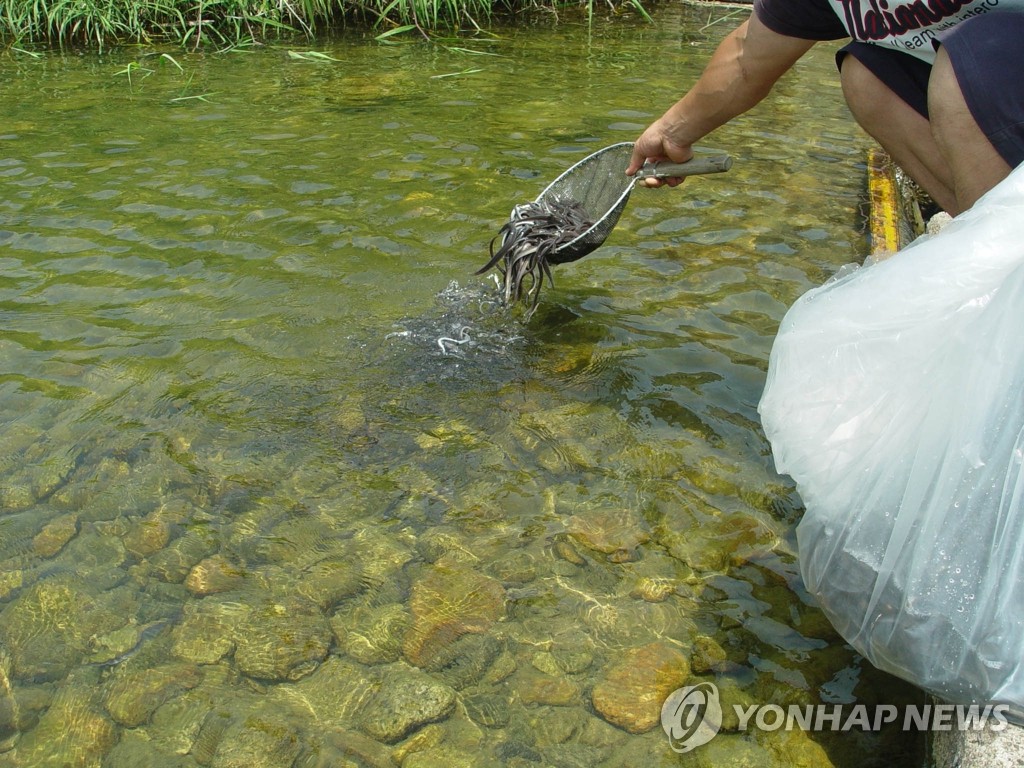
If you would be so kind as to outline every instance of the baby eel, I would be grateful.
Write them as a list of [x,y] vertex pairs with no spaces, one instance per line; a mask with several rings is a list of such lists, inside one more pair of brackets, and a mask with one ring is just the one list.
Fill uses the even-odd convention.
[[[489,243],[490,261],[474,274],[480,275],[497,266],[503,277],[501,288],[506,306],[525,298],[530,304],[527,320],[537,308],[541,288],[545,277],[553,285],[550,263],[559,263],[555,257],[557,249],[585,233],[594,223],[577,201],[556,199],[537,201],[515,206],[509,220]],[[496,250],[494,244],[500,240],[500,244]]]

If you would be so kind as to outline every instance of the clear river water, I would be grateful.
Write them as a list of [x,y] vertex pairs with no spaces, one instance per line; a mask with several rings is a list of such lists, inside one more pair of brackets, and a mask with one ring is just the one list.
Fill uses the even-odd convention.
[[[586,23],[550,20],[469,38],[384,44],[359,33],[219,54],[132,47],[101,53],[0,53],[0,703],[0,766],[750,766],[920,766],[922,739],[896,730],[741,729],[732,706],[919,702],[920,693],[864,663],[832,630],[801,586],[793,533],[802,509],[790,479],[777,475],[756,412],[774,334],[788,305],[864,252],[865,160],[869,142],[846,113],[828,45],[812,52],[761,107],[708,137],[705,146],[734,156],[733,170],[666,190],[637,189],[606,245],[578,262],[555,267],[532,318],[499,305],[493,278],[473,275],[510,211],[579,159],[608,144],[632,140],[691,84],[716,43],[747,11],[669,4],[649,24],[628,15]],[[659,722],[660,703],[677,687],[714,682],[727,714],[718,737],[680,754]]]

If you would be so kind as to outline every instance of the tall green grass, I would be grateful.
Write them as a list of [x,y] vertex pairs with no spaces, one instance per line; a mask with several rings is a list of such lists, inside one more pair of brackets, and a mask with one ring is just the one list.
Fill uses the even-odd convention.
[[[496,18],[531,10],[557,11],[575,8],[593,17],[595,0],[0,0],[0,37],[5,45],[15,47],[29,43],[47,43],[65,47],[103,47],[118,43],[170,41],[187,48],[231,48],[254,44],[268,38],[299,34],[310,37],[339,25],[354,24],[377,29],[382,38],[407,33],[429,37],[440,31],[480,30]],[[621,7],[629,7],[647,18],[641,0],[605,0]]]

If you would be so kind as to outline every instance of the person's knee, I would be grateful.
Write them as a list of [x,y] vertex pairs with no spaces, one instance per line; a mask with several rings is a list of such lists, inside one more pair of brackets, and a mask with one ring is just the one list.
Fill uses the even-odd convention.
[[870,125],[880,119],[882,110],[882,101],[879,97],[881,83],[872,71],[851,54],[843,58],[840,76],[843,93],[848,106],[858,122],[870,132]]
[[879,78],[855,56],[849,54],[843,58],[843,67],[840,71],[840,81],[843,87],[843,94],[853,116],[863,129],[873,136],[877,136],[889,119],[893,94]]

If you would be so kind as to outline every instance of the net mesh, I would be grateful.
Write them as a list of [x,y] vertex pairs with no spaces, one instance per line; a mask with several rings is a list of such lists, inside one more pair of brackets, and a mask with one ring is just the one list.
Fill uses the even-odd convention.
[[594,224],[578,237],[554,250],[548,257],[548,262],[558,264],[577,260],[602,245],[616,224],[625,206],[632,188],[633,180],[624,173],[632,153],[633,143],[627,142],[609,146],[577,163],[552,182],[538,197],[537,201],[574,201],[580,205]]

